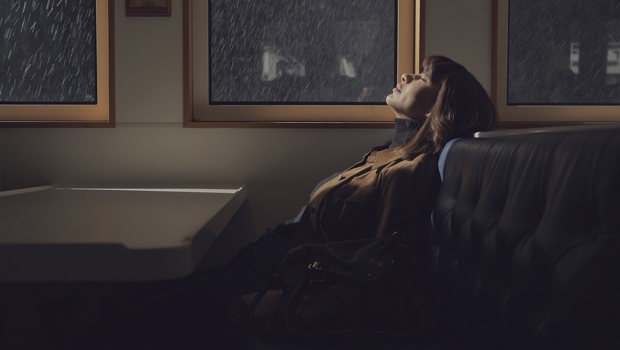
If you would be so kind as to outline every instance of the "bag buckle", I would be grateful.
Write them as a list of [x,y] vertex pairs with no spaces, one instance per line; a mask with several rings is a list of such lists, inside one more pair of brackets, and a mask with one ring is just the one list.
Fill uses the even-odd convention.
[[311,270],[320,271],[322,269],[321,265],[319,261],[315,260],[308,265],[308,269]]

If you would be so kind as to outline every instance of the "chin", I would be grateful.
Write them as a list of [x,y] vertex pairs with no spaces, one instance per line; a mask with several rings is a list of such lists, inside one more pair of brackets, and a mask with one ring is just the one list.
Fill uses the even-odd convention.
[[394,97],[393,94],[390,94],[386,96],[385,101],[388,106],[392,109],[394,109],[392,105],[394,101]]

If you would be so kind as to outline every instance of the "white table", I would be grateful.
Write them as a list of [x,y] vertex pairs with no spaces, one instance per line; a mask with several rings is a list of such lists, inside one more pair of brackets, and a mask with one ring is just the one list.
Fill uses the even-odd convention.
[[138,189],[116,188],[58,188],[49,186],[21,190],[0,192],[0,282],[98,281],[150,281],[176,278],[188,275],[205,254],[245,199],[244,187],[225,189]]

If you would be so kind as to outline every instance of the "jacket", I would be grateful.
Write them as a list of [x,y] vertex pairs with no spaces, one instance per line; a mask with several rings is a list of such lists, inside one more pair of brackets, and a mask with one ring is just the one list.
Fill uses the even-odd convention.
[[437,163],[438,155],[421,154],[411,160],[407,160],[399,153],[398,148],[374,147],[356,164],[319,186],[312,194],[308,204],[308,214],[307,219],[313,235],[317,235],[316,240],[327,242],[362,238],[379,237],[398,232],[403,236],[416,240],[428,232],[431,211],[441,184]]

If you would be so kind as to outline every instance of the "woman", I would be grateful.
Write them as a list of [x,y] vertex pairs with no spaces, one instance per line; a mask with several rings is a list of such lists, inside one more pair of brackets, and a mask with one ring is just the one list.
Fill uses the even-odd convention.
[[437,157],[447,141],[453,138],[470,136],[476,131],[488,130],[496,121],[494,109],[485,91],[475,78],[462,66],[445,57],[433,56],[425,59],[422,74],[403,74],[400,81],[386,98],[386,102],[396,115],[394,136],[390,145],[374,148],[357,164],[318,186],[311,196],[308,207],[309,217],[305,224],[308,236],[304,240],[329,241],[385,235],[394,231],[415,234],[420,232],[427,223],[439,184],[437,169]]
[[[255,291],[262,287],[278,269],[285,254],[293,247],[303,243],[324,242],[383,236],[396,231],[408,239],[415,252],[424,260],[428,253],[430,215],[440,184],[437,162],[438,156],[444,145],[452,138],[472,136],[473,132],[487,130],[495,124],[496,116],[491,101],[482,86],[464,67],[445,57],[432,55],[424,60],[422,74],[403,74],[400,81],[385,100],[396,116],[394,136],[388,145],[373,148],[361,161],[346,170],[319,183],[311,195],[308,203],[297,217],[278,226],[244,249],[226,267],[197,271],[187,284],[146,304],[126,327],[132,332],[145,333],[136,337],[139,343],[144,339],[158,339],[153,335],[170,334],[171,344],[177,346],[183,338],[191,344],[194,335],[206,342],[224,341],[230,349],[234,339],[222,319],[228,306],[241,295]],[[155,342],[161,346],[161,340]]]

